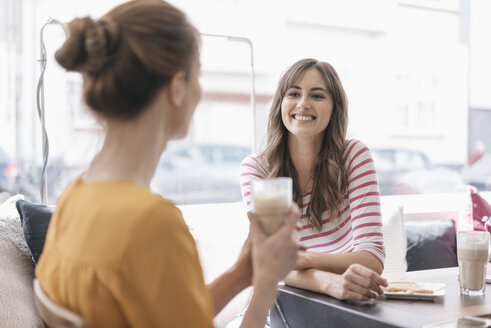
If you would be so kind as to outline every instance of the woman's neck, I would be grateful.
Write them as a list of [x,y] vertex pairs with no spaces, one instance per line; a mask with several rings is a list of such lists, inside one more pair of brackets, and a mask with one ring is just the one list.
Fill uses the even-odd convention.
[[322,140],[301,139],[290,136],[288,140],[288,145],[290,157],[297,172],[299,186],[303,189],[302,192],[304,192],[311,189],[312,181],[308,181],[312,178],[313,169],[322,145]]
[[163,107],[150,106],[135,119],[128,121],[108,121],[106,129],[106,134],[103,146],[99,153],[95,156],[86,172],[83,176],[83,180],[88,181],[125,180],[133,182],[149,189],[150,184],[158,164],[161,155],[170,137],[166,135],[162,118]]

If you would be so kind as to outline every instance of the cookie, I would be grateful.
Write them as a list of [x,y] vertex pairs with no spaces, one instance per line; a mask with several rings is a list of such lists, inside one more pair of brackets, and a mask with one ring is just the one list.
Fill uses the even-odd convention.
[[383,290],[389,292],[399,292],[418,293],[433,294],[433,290],[429,289],[426,289],[418,284],[418,283],[411,281],[395,281],[393,282],[389,282],[387,287],[382,287]]

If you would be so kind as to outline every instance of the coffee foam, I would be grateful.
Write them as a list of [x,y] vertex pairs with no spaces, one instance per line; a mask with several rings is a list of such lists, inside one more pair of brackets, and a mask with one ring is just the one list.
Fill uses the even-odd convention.
[[253,198],[259,199],[270,198],[283,198],[288,199],[287,195],[283,192],[281,191],[261,190],[255,190],[253,193]]
[[474,235],[468,233],[465,237],[461,236],[460,235],[460,239],[458,235],[457,247],[463,249],[467,249],[474,250],[483,249],[487,250],[489,247],[489,240],[486,238],[482,238],[482,235],[478,234]]

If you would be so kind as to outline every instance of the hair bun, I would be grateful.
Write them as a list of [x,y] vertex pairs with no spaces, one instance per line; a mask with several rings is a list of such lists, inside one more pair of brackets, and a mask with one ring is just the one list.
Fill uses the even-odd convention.
[[63,45],[55,54],[55,58],[61,66],[70,71],[87,72],[92,73],[100,71],[108,61],[112,59],[119,43],[119,28],[116,22],[106,15],[96,22],[91,17],[76,18],[68,24],[69,36]]

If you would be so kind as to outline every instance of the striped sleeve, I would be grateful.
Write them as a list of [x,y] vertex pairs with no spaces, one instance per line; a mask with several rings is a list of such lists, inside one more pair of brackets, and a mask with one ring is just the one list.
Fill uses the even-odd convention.
[[251,190],[252,190],[251,183],[254,180],[267,178],[267,172],[264,165],[257,156],[249,155],[242,162],[240,166],[240,183],[242,196],[245,203],[249,211],[253,209]]
[[350,140],[346,148],[344,161],[348,177],[348,193],[351,215],[354,251],[364,251],[368,252],[377,258],[383,265],[385,258],[385,250],[383,242],[382,223],[380,205],[380,197],[378,180],[373,160],[368,147],[360,141],[356,140]]

